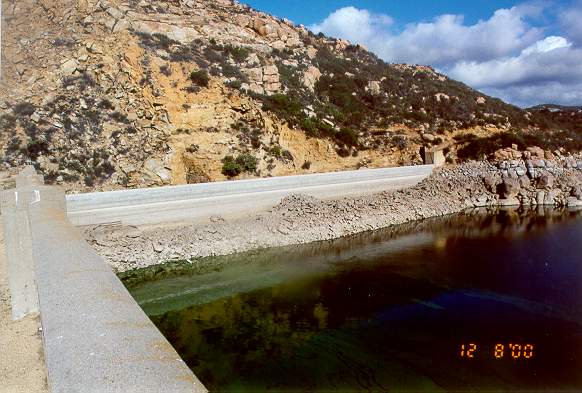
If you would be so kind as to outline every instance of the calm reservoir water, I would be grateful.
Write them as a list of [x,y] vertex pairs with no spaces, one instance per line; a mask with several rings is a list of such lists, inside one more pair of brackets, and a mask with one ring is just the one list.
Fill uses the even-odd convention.
[[133,295],[206,387],[213,391],[430,391],[582,391],[582,213],[546,210],[540,214],[522,214],[509,210],[494,213],[470,212],[334,241],[210,259],[196,264],[196,273],[169,277],[130,288]]

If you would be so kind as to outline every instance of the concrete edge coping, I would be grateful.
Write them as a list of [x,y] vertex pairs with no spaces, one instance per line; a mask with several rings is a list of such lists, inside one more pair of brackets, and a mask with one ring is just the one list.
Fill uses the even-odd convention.
[[[68,220],[64,208],[64,192],[59,189],[20,181],[18,185],[32,191],[31,198],[22,198],[18,201],[3,197],[1,206],[3,225],[11,232],[21,220],[24,229],[6,240],[6,248],[14,251],[7,254],[9,267],[19,267],[8,271],[11,296],[24,303],[21,290],[14,290],[19,286],[31,286],[36,289],[50,392],[207,392],[204,387],[135,301],[105,261],[84,240]],[[22,265],[22,251],[28,252],[33,260],[31,266]],[[30,244],[24,248],[18,245],[24,235],[30,238]],[[18,216],[3,214],[17,212],[23,213]],[[13,191],[5,194],[14,196],[18,194]],[[14,220],[8,221],[8,215]]]

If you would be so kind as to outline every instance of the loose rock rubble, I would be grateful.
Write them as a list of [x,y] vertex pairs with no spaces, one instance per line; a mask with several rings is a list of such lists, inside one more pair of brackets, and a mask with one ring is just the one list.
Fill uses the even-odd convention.
[[[227,221],[214,217],[205,225],[178,225],[174,226],[109,229],[101,227],[85,229],[86,238],[109,262],[117,271],[125,271],[175,260],[188,260],[215,255],[223,255],[255,249],[313,242],[332,239],[430,217],[449,215],[471,207],[516,204],[523,203],[527,205],[544,204],[582,206],[582,160],[558,162],[545,160],[544,169],[538,168],[537,177],[532,177],[529,184],[524,179],[509,177],[521,164],[500,164],[504,168],[485,162],[475,162],[438,169],[433,175],[417,185],[408,189],[365,196],[324,201],[305,195],[292,195],[285,198],[270,211],[244,220]],[[552,185],[545,180],[540,180],[544,176],[553,176]],[[508,186],[497,187],[507,180]]]

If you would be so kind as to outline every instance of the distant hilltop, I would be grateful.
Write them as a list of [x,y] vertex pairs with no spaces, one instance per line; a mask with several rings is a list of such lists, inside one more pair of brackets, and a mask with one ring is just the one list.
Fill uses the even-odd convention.
[[542,104],[540,105],[534,106],[526,109],[526,110],[531,111],[540,111],[547,110],[551,112],[565,111],[570,112],[577,112],[582,111],[582,106],[568,106],[553,104]]
[[581,151],[582,145],[580,126],[571,119],[541,110],[523,110],[457,82],[427,66],[386,63],[362,46],[320,34],[316,35],[304,27],[229,0],[120,1],[116,0],[24,0],[4,5],[4,40],[5,60],[0,103],[0,163],[9,171],[30,163],[43,172],[47,181],[78,191],[180,184],[262,176],[269,176],[422,163],[421,147],[442,147],[449,163],[490,156],[495,150],[517,144],[521,149],[535,145],[547,150]]

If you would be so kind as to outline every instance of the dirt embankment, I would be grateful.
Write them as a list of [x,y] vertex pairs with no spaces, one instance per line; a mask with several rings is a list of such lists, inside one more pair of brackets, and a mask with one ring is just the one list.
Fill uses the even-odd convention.
[[430,217],[448,215],[473,206],[493,206],[507,204],[519,204],[530,205],[536,202],[542,192],[542,204],[579,205],[582,200],[582,163],[580,169],[550,164],[543,170],[533,169],[532,180],[528,184],[522,179],[523,186],[513,181],[513,169],[507,170],[486,162],[475,162],[462,165],[440,168],[430,177],[414,187],[393,192],[385,192],[373,195],[326,201],[303,195],[295,195],[287,197],[271,210],[246,219],[226,221],[219,217],[212,217],[208,224],[195,226],[186,224],[177,225],[111,228],[100,227],[86,228],[85,233],[87,239],[100,254],[104,256],[115,269],[120,272],[176,260],[193,260],[197,258],[216,255],[224,255],[256,249],[306,243],[332,239]]

